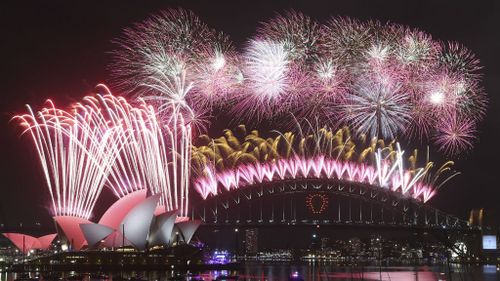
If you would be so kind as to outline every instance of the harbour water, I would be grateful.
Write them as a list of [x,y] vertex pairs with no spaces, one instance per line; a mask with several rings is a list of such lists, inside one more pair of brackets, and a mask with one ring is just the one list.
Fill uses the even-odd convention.
[[[405,281],[436,281],[440,280],[463,281],[492,281],[500,280],[500,273],[496,265],[454,265],[449,268],[444,266],[421,266],[417,267],[407,266],[385,267],[380,268],[375,266],[355,267],[341,267],[327,263],[302,263],[298,264],[288,263],[261,263],[249,262],[242,265],[238,270],[223,270],[199,272],[181,272],[173,270],[165,271],[133,272],[96,272],[92,273],[74,272],[30,273],[31,277],[40,276],[40,280],[60,280],[72,276],[72,280],[79,280],[74,276],[81,276],[81,280],[123,280],[131,278],[162,281],[175,280],[224,280],[221,276],[238,276],[237,280],[260,281],[285,281],[294,280],[317,281],[326,281],[330,280],[341,281],[364,280]],[[0,281],[11,281],[25,277],[18,273],[4,272],[0,274]],[[298,279],[291,279],[292,276],[298,276]],[[449,270],[451,268],[451,276]]]

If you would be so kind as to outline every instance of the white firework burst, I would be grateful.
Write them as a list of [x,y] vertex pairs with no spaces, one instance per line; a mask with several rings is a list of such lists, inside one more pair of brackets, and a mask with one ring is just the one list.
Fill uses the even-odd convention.
[[288,77],[287,77],[289,66],[288,52],[286,50],[284,44],[275,42],[251,40],[245,56],[246,64],[246,78],[252,87],[252,93],[261,101],[265,101],[269,102],[280,98],[286,92],[288,83]]
[[357,133],[368,135],[372,137],[395,138],[401,133],[405,131],[408,124],[411,119],[410,113],[409,95],[396,83],[383,83],[367,79],[359,81],[355,86],[353,91],[347,95],[346,99],[340,107],[342,114],[340,118],[345,124],[354,127]]

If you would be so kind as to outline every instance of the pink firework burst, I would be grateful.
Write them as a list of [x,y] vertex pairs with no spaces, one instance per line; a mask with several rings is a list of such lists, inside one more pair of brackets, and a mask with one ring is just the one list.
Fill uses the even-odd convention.
[[198,59],[193,63],[194,67],[193,76],[193,83],[194,87],[191,102],[195,109],[218,107],[225,104],[229,95],[236,89],[242,87],[242,76],[235,50],[228,39],[225,37],[207,47],[198,55]]
[[344,102],[350,85],[351,79],[349,72],[342,68],[338,62],[332,59],[323,59],[316,62],[308,76],[308,81],[309,87],[304,96],[301,100],[301,104],[297,107],[297,111],[296,115],[298,119],[306,119],[310,121],[317,119],[327,120],[329,119],[333,122],[337,122],[338,118],[335,110],[331,110]]
[[411,117],[409,125],[405,133],[408,139],[424,140],[428,139],[430,135],[431,136],[436,119],[433,109],[429,107],[424,104],[418,104],[411,108]]
[[423,83],[423,91],[420,98],[423,103],[433,110],[433,115],[438,116],[442,114],[447,114],[456,113],[478,121],[482,120],[485,114],[487,106],[487,99],[482,91],[473,80],[446,71],[433,75],[428,75],[427,81]]
[[434,67],[438,56],[441,50],[440,44],[433,40],[431,36],[421,31],[401,27],[399,42],[395,46],[395,54],[397,59],[404,67],[409,69],[414,73],[431,69]]
[[456,155],[460,153],[472,149],[477,132],[475,127],[475,123],[470,119],[456,115],[450,115],[435,124],[437,125],[436,132],[434,136],[434,140],[439,149],[449,155]]

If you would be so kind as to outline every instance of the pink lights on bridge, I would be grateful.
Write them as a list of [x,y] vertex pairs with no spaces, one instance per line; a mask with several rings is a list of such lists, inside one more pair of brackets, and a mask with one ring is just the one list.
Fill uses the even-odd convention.
[[[414,171],[406,170],[397,161],[393,163],[382,161],[380,166],[373,166],[362,163],[344,162],[322,156],[311,158],[304,158],[297,156],[289,159],[282,159],[272,162],[263,164],[259,163],[241,165],[235,169],[225,171],[218,173],[208,166],[205,170],[205,175],[195,181],[194,187],[204,199],[211,195],[217,195],[221,192],[219,185],[227,191],[254,185],[290,180],[307,179],[334,180],[346,183],[363,184],[378,188],[390,190],[426,202],[435,195],[435,189],[431,186],[420,181],[425,172],[421,170]],[[379,181],[382,177],[388,181]]]

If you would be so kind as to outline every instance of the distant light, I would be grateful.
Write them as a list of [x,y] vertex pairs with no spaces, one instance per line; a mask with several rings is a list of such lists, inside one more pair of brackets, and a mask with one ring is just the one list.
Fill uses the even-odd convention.
[[496,235],[483,235],[482,240],[482,246],[483,250],[496,250],[497,248],[497,239]]
[[315,234],[313,234],[313,238],[316,238],[318,236]]

